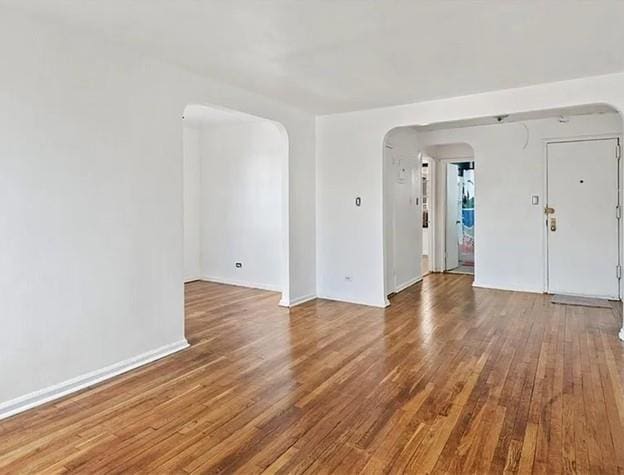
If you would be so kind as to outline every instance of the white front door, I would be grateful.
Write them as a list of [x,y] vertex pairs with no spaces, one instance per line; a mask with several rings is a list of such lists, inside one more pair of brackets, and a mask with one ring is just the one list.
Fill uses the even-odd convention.
[[618,139],[575,141],[547,144],[547,206],[550,214],[546,214],[547,238],[547,289],[551,293],[610,298],[619,298],[618,264],[619,260],[619,222],[617,218],[619,170],[617,157]]
[[458,172],[458,165],[450,163],[447,166],[446,206],[446,251],[445,270],[451,270],[459,267],[459,247],[458,224],[460,210],[459,205]]

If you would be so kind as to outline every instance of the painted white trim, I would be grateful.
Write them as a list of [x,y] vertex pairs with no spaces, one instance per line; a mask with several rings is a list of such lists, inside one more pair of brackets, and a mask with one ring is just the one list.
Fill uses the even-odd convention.
[[[431,205],[429,211],[430,216],[429,231],[430,239],[429,262],[430,272],[437,273],[442,273],[446,272],[446,225],[447,203],[446,197],[447,179],[447,169],[446,164],[470,161],[475,163],[475,224],[476,222],[477,165],[478,164],[477,153],[473,145],[468,142],[459,142],[470,146],[473,151],[473,155],[464,157],[460,156],[455,157],[437,158],[427,155],[429,160],[431,187]],[[477,231],[476,224],[475,225],[475,242]],[[475,247],[475,262],[477,256]]]
[[255,289],[271,291],[276,292],[282,292],[281,286],[275,285],[258,283],[238,280],[230,279],[225,279],[217,277],[209,276],[203,276],[200,280],[207,282],[219,283],[220,284],[231,285]]
[[620,340],[624,341],[624,328],[623,326],[619,333],[619,336]]
[[428,210],[429,214],[428,233],[429,240],[428,245],[429,250],[428,259],[428,273],[437,271],[438,252],[436,244],[437,234],[436,225],[437,227],[437,193],[438,189],[437,184],[437,165],[436,160],[431,157],[427,156],[429,180]]
[[556,289],[552,289],[545,293],[552,295],[561,295],[573,297],[588,298],[592,299],[607,300],[616,302],[620,300],[619,297],[611,295],[597,295],[577,293],[573,293],[562,291],[564,292],[557,291]]
[[386,296],[382,304],[374,303],[366,301],[358,301],[341,298],[332,297],[324,295],[318,295],[317,297],[318,299],[329,300],[339,302],[371,307],[378,308],[384,308],[389,307],[390,303]]
[[507,291],[532,293],[543,294],[544,292],[540,289],[533,289],[518,287],[509,287],[496,285],[479,283],[474,281],[472,285],[476,288],[481,288],[486,289]]
[[285,300],[280,301],[279,305],[283,307],[291,308],[302,304],[308,302],[317,298],[317,294],[311,294],[304,296],[293,299],[288,302],[284,301]]
[[89,387],[165,357],[189,347],[188,340],[184,339],[174,343],[166,345],[94,371],[79,376],[34,392],[27,394],[0,404],[0,420],[49,402]]
[[460,271],[456,270],[457,268],[449,270],[447,270],[442,272],[442,273],[454,275],[467,275],[474,276],[474,271],[472,272],[464,271]]
[[417,276],[403,283],[398,285],[395,290],[395,293],[398,293],[415,284],[422,281],[423,280],[423,276]]
[[[442,223],[440,225],[443,231],[441,239],[443,252],[440,258],[441,267],[439,267],[441,272],[445,272],[453,269],[447,269],[447,264],[446,260],[447,252],[446,248],[447,244],[447,223],[448,205],[447,201],[448,195],[448,183],[447,179],[448,169],[448,164],[454,164],[466,162],[474,162],[475,183],[474,186],[475,190],[474,201],[474,241],[476,244],[477,229],[476,225],[477,209],[477,161],[477,154],[473,145],[468,142],[458,142],[470,146],[472,150],[472,158],[468,157],[447,157],[439,159],[431,157],[438,162],[445,165],[440,167],[443,171],[441,172],[444,180],[444,190],[442,207],[443,215]],[[474,255],[474,274],[476,274],[477,261],[476,256],[476,246],[475,244]]]

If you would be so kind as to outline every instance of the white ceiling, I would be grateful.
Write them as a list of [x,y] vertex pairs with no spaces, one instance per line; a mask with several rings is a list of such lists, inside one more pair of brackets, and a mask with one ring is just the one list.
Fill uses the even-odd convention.
[[506,115],[459,120],[458,121],[440,122],[422,126],[409,126],[420,131],[429,131],[488,125],[493,125],[501,122],[506,123],[557,117],[559,117],[565,120],[571,116],[597,114],[618,113],[613,107],[603,104],[586,105],[536,111]]
[[3,4],[30,11],[46,17],[132,42],[151,53],[195,71],[318,113],[327,113],[406,103],[620,71],[624,71],[624,27],[624,0],[508,0],[459,1],[393,0],[14,0],[0,0]]
[[200,125],[212,125],[216,124],[223,125],[227,125],[267,120],[252,115],[236,111],[209,106],[197,105],[194,104],[186,106],[183,116],[185,123],[195,126]]

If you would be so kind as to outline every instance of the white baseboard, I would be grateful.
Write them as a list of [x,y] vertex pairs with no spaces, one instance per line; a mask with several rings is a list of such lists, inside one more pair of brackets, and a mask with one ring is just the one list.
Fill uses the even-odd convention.
[[324,295],[321,294],[316,297],[320,299],[335,301],[357,305],[360,305],[378,308],[385,308],[390,305],[387,299],[383,299],[381,303],[368,301],[360,301],[348,299],[343,298],[339,297]]
[[302,304],[315,299],[317,298],[316,294],[311,294],[304,296],[293,299],[289,302],[280,301],[279,305],[285,307],[291,308]]
[[251,282],[244,281],[231,279],[227,279],[218,277],[210,276],[203,276],[200,280],[204,281],[237,286],[256,289],[278,292],[282,291],[281,287],[276,285]]
[[114,364],[82,375],[63,382],[19,397],[0,404],[0,420],[73,393],[114,377],[167,356],[189,347],[189,343],[185,339],[180,341],[155,349]]
[[486,284],[474,281],[472,285],[477,288],[481,288],[495,290],[511,291],[518,292],[535,293],[539,293],[539,294],[543,293],[543,290],[535,289],[530,289],[519,287],[502,286],[498,285]]
[[419,276],[405,282],[401,284],[397,285],[394,292],[398,293],[415,284],[423,280],[423,276]]

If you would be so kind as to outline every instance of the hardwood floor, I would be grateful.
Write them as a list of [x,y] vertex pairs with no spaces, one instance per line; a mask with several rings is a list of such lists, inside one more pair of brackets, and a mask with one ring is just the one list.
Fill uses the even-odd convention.
[[624,471],[624,344],[617,339],[620,317],[618,310],[553,305],[543,295],[474,289],[469,276],[432,274],[420,283],[395,296],[388,310],[319,300],[289,310],[277,308],[278,296],[274,293],[200,282],[187,285],[187,332],[192,348],[80,393],[0,423],[0,472],[166,473],[351,472],[471,473],[532,472],[616,473]]

